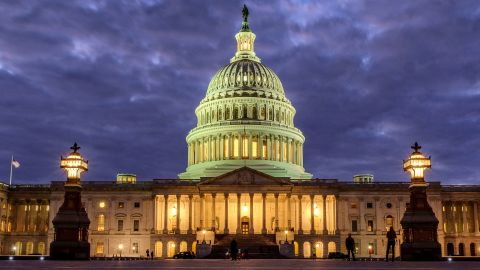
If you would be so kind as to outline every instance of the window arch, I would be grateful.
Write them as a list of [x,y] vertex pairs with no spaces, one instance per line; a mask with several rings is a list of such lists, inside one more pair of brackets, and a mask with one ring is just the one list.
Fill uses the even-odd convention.
[[252,119],[257,119],[258,118],[257,115],[257,110],[256,106],[253,106],[252,111]]
[[459,254],[457,255],[461,256],[465,256],[464,243],[459,243]]
[[188,247],[187,249],[187,242],[185,241],[181,241],[179,247],[179,252],[182,252],[187,251]]
[[323,242],[317,242],[315,245],[315,256],[318,258],[322,258],[324,254],[323,253]]
[[154,256],[157,257],[162,257],[163,255],[163,245],[161,241],[156,241],[155,244],[155,251]]
[[310,242],[304,242],[303,247],[303,256],[304,258],[308,258],[311,257],[311,246]]
[[470,256],[476,256],[476,247],[475,243],[470,243]]
[[226,110],[225,114],[225,118],[226,120],[231,119],[230,111],[231,111],[229,107],[227,107]]
[[175,251],[176,245],[173,241],[169,241],[167,245],[167,257],[170,258],[174,256],[175,255]]
[[328,252],[336,252],[336,243],[334,242],[329,242],[328,245]]
[[26,247],[26,255],[34,254],[33,253],[33,242],[27,242]]
[[45,243],[43,242],[39,242],[38,245],[37,249],[37,253],[41,254],[39,255],[44,255],[45,253]]

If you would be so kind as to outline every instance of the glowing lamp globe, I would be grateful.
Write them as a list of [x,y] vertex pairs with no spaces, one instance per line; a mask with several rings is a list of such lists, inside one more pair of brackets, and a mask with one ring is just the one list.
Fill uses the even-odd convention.
[[425,184],[424,177],[424,173],[427,169],[431,168],[431,157],[426,157],[418,150],[422,147],[416,142],[411,148],[415,151],[412,152],[407,160],[404,160],[403,165],[404,171],[410,172],[411,180],[412,184],[418,184],[423,185]]
[[67,172],[67,185],[79,185],[80,181],[81,173],[88,171],[88,161],[84,159],[78,151],[81,148],[75,143],[71,148],[73,151],[65,158],[62,156],[61,158],[60,167]]

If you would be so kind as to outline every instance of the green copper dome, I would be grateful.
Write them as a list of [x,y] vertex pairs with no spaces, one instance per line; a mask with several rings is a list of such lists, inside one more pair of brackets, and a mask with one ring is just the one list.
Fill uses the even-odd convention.
[[178,175],[182,179],[198,180],[204,177],[215,177],[245,166],[276,177],[288,177],[294,179],[309,179],[313,176],[303,169],[303,144],[305,139],[301,131],[294,126],[295,109],[287,98],[279,77],[268,67],[261,63],[254,50],[255,34],[251,31],[248,21],[248,10],[245,6],[243,11],[244,19],[240,30],[235,36],[237,43],[237,50],[230,62],[215,74],[208,85],[206,95],[195,110],[198,125],[190,131],[186,139],[188,146],[188,166],[185,172]]

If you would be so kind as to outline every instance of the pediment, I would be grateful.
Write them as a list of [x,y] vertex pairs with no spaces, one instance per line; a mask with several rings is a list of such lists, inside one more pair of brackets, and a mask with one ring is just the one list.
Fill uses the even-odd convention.
[[294,185],[286,178],[273,177],[269,175],[253,169],[248,167],[243,167],[213,178],[206,179],[197,185],[206,186],[236,186],[240,185],[245,186],[252,186],[256,185],[265,186],[270,186],[274,185],[279,186],[289,186]]

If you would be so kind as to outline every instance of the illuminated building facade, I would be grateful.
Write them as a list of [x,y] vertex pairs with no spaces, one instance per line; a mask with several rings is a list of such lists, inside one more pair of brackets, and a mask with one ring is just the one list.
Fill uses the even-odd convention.
[[[356,175],[353,182],[314,178],[303,167],[303,150],[305,139],[301,131],[294,126],[295,109],[287,98],[280,80],[272,70],[260,62],[254,50],[255,35],[248,24],[248,12],[244,13],[244,19],[240,32],[236,34],[237,50],[230,63],[217,72],[208,86],[207,93],[195,111],[197,124],[186,137],[188,149],[187,168],[177,179],[154,179],[150,181],[138,181],[134,174],[119,174],[116,181],[82,181],[82,201],[90,221],[88,237],[91,256],[145,256],[148,248],[157,257],[172,257],[177,251],[196,250],[196,246],[204,241],[215,245],[223,238],[236,236],[251,237],[252,241],[269,241],[275,245],[293,242],[293,255],[299,257],[326,257],[329,251],[345,251],[344,241],[349,232],[354,237],[358,256],[384,257],[387,229],[392,226],[397,233],[401,233],[400,221],[403,216],[410,198],[409,182],[379,182],[373,180],[373,175]],[[65,191],[64,182],[54,181],[47,185],[0,185],[0,253],[5,254],[49,254],[49,245],[55,236],[52,221],[62,204]],[[429,182],[428,199],[439,223],[437,232],[443,255],[457,255],[476,256],[480,255],[480,218],[478,212],[480,200],[480,186],[443,185],[439,182]],[[400,244],[396,244],[396,254],[399,254]]]

